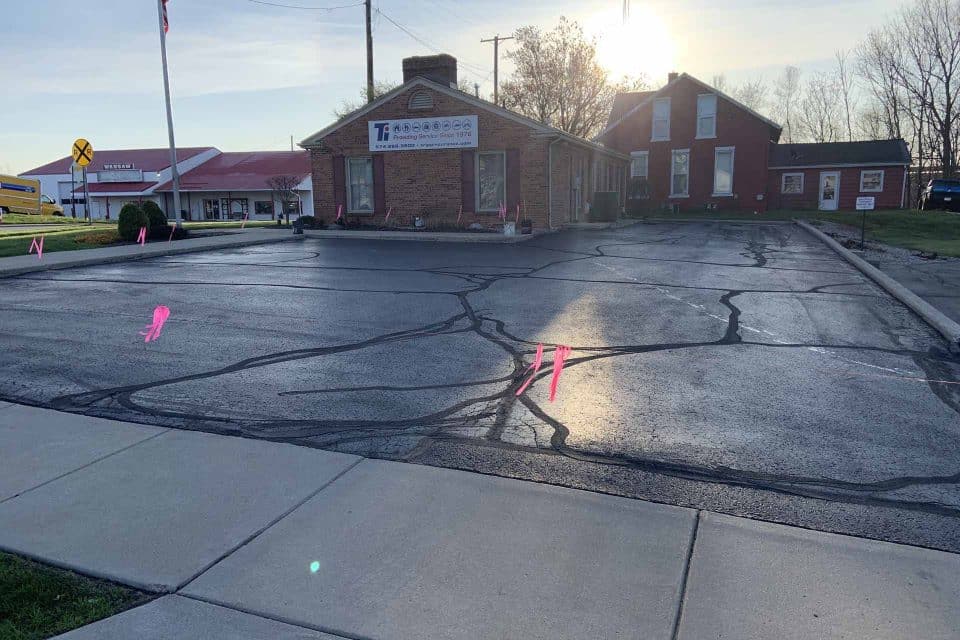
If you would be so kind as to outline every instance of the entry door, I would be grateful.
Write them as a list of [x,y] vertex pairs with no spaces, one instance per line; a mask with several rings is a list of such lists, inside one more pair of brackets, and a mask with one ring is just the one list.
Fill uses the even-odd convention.
[[840,175],[839,172],[820,172],[819,208],[821,210],[836,210],[838,206],[839,179]]

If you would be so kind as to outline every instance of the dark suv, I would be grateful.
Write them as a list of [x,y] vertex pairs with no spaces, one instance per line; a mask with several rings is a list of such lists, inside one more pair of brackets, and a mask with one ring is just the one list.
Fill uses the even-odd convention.
[[960,210],[960,180],[944,179],[932,179],[921,193],[919,206],[920,210],[943,209],[954,211]]

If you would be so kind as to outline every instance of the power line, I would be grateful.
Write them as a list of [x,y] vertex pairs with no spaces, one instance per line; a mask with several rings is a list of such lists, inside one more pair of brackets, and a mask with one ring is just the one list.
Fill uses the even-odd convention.
[[364,4],[364,2],[358,2],[353,4],[325,7],[321,7],[294,5],[270,2],[263,0],[246,0],[249,2],[269,6],[287,8],[292,9],[307,10],[330,11],[359,6]]
[[[376,12],[406,34],[419,43],[436,53],[440,53],[440,48],[419,36],[406,27],[399,23],[388,15],[384,13],[381,9],[377,8]],[[462,66],[474,71],[476,73],[481,74],[487,72],[488,70],[459,59],[458,63]]]

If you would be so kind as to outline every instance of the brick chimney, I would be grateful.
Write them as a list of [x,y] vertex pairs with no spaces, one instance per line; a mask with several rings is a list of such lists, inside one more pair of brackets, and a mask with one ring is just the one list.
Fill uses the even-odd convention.
[[678,72],[676,72],[672,71],[668,73],[668,83],[674,81],[679,76]]
[[455,88],[457,87],[457,61],[453,56],[445,54],[428,56],[418,56],[405,58],[402,62],[404,83],[418,76]]

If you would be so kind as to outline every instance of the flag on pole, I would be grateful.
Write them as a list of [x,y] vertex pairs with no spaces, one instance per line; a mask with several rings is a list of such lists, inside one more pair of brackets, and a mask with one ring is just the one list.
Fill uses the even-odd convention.
[[162,18],[164,31],[166,34],[169,30],[169,24],[167,10],[167,4],[168,0],[161,0],[162,4]]

